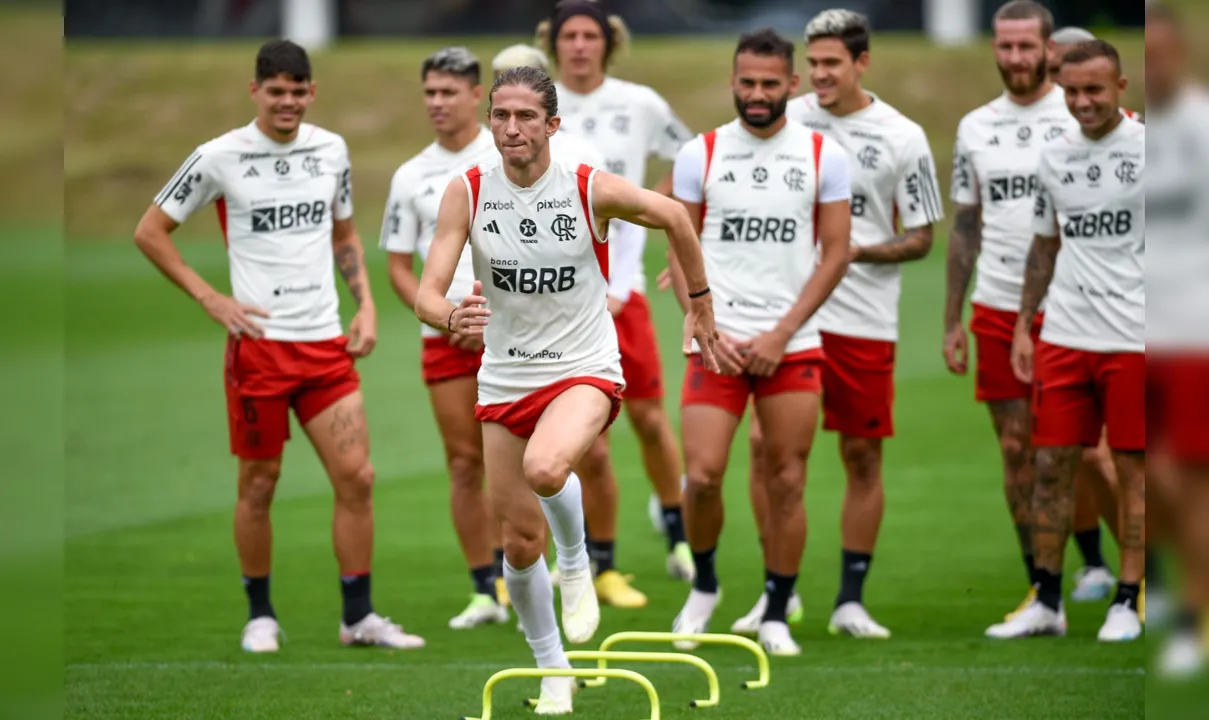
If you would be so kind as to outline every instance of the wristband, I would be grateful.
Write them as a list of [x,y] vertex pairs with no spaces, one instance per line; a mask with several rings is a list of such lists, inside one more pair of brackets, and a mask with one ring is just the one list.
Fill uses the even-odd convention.
[[452,319],[455,313],[457,308],[455,308],[450,314],[447,322],[447,326],[450,333],[455,333],[455,332],[452,326]]
[[708,285],[705,288],[699,291],[687,294],[690,299],[695,299],[706,295],[710,293],[710,289]]

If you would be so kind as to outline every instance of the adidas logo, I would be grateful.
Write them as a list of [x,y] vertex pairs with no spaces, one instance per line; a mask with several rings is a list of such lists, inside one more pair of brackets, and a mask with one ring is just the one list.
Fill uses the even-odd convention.
[[497,221],[493,220],[483,227],[482,230],[489,233],[500,234],[500,231],[498,226]]
[[247,170],[243,176],[244,178],[255,177],[260,176],[254,165]]
[[719,180],[719,182],[735,182],[735,178],[733,172],[728,172],[722,176]]

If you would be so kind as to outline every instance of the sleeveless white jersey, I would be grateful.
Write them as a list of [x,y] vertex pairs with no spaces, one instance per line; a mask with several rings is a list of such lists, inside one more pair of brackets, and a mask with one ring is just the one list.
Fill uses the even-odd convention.
[[1168,107],[1148,109],[1146,150],[1147,172],[1146,182],[1147,288],[1146,341],[1149,348],[1205,351],[1209,348],[1209,123],[1209,92],[1202,86],[1189,86],[1184,88]]
[[951,199],[958,205],[982,205],[982,241],[972,301],[996,309],[1014,312],[1019,310],[1026,257],[1033,236],[1030,223],[1037,184],[1036,171],[1042,149],[1064,135],[1080,132],[1077,122],[1066,107],[1063,90],[1055,85],[1052,91],[1030,106],[1019,106],[1005,93],[991,102],[967,114],[960,123],[955,144]]
[[[652,88],[608,76],[600,87],[588,94],[573,93],[560,83],[556,84],[562,126],[560,130],[583,138],[599,150],[606,161],[600,168],[625,178],[639,187],[646,187],[647,161],[652,154],[671,161],[679,150],[693,135],[661,96]],[[617,278],[618,282],[629,282],[625,289],[645,294],[646,280],[642,263],[638,263],[634,278]],[[627,229],[638,243],[645,243],[646,227],[635,226]]]
[[[819,261],[814,215],[818,204],[850,199],[847,158],[836,142],[792,121],[769,140],[753,136],[736,120],[692,140],[680,152],[674,165],[674,193],[682,201],[702,204],[704,215],[700,237],[718,330],[739,339],[749,339],[772,329],[796,302]],[[820,347],[817,319],[813,318],[797,330],[785,349],[791,353]]]
[[486,349],[479,375],[479,404],[514,402],[531,393],[565,379],[586,375],[623,384],[615,327],[606,302],[608,266],[607,237],[598,237],[598,225],[591,204],[595,168],[553,158],[548,171],[530,188],[517,187],[507,177],[501,164],[469,170],[463,177],[469,191],[471,215],[470,243],[476,275],[483,280],[483,289],[491,314],[484,338]]
[[[923,128],[871,93],[873,104],[857,112],[840,118],[819,107],[815,93],[791,100],[786,113],[791,122],[801,123],[834,140],[847,152],[851,181],[852,244],[865,246],[881,244],[895,238],[900,218],[904,228],[913,229],[941,221],[944,214],[933,156]],[[901,288],[901,264],[850,263],[846,275],[818,313],[820,330],[847,336],[888,341],[898,340],[898,307]]]
[[285,341],[323,341],[342,335],[336,286],[332,241],[333,221],[353,217],[349,153],[342,136],[303,122],[294,141],[279,143],[265,136],[253,122],[200,145],[153,200],[174,221],[182,223],[200,208],[214,201],[228,250],[232,294],[237,301],[269,311],[269,318],[256,318],[267,339]]
[[1079,133],[1069,133],[1043,150],[1038,171],[1038,189],[1034,214],[1034,234],[1051,237],[1060,232],[1061,246],[1048,296],[1046,314],[1041,336],[1044,341],[1065,347],[1096,352],[1143,352],[1145,348],[1145,246],[1146,242],[1144,177],[1145,163],[1145,125],[1124,117],[1116,129],[1096,142]]
[[[379,244],[387,252],[418,254],[426,263],[444,191],[451,179],[482,163],[499,156],[491,134],[486,128],[480,128],[480,132],[470,144],[458,152],[450,152],[435,142],[399,167],[392,178]],[[475,276],[470,250],[468,245],[462,253],[446,298],[455,305],[471,292]],[[421,334],[425,337],[439,337],[443,333],[421,322]]]

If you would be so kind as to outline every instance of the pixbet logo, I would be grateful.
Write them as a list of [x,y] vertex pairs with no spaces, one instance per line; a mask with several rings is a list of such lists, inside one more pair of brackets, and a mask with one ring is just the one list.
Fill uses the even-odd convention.
[[505,202],[493,201],[486,201],[483,206],[484,210],[498,210],[496,211],[510,210],[514,210],[514,202],[510,200]]
[[565,198],[560,200],[540,200],[537,206],[537,211],[539,212],[550,209],[568,209],[572,207],[572,200],[569,198]]

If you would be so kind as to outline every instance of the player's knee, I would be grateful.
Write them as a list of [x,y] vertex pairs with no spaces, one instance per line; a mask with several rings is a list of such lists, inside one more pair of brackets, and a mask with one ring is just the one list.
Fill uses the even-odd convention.
[[523,469],[526,480],[533,491],[544,497],[549,497],[561,491],[570,473],[571,469],[567,462],[549,453],[537,452],[535,453],[526,453],[523,463]]
[[482,486],[484,466],[482,453],[477,449],[453,449],[449,454],[448,462],[451,484],[461,489],[479,490]]
[[667,433],[669,426],[666,413],[658,402],[645,402],[635,408],[630,414],[633,428],[640,442],[644,445],[654,445],[662,442]]
[[240,464],[238,497],[240,502],[253,512],[268,513],[275,491],[281,470],[281,464],[280,459],[258,461],[244,461]]
[[369,503],[372,497],[372,491],[375,479],[375,470],[371,462],[367,461],[364,464],[340,477],[336,484],[336,491],[337,501],[347,505],[352,504],[360,505]]
[[515,569],[524,570],[540,560],[545,544],[544,537],[539,527],[531,528],[520,528],[513,526],[508,526],[505,530],[501,539],[501,544],[509,564]]
[[769,500],[769,509],[775,512],[786,511],[802,503],[805,483],[805,457],[794,453],[777,453],[771,459],[771,466],[766,483],[766,490]]
[[842,459],[847,472],[849,482],[860,484],[873,484],[881,481],[881,452],[878,444],[862,438],[849,438],[842,445]]
[[723,473],[712,469],[699,467],[695,468],[691,467],[686,470],[685,492],[690,494],[697,500],[721,497],[722,481]]
[[1028,439],[1022,435],[1013,433],[1005,433],[999,438],[1001,454],[1007,467],[1013,470],[1018,470],[1023,468],[1028,464],[1030,451]]

